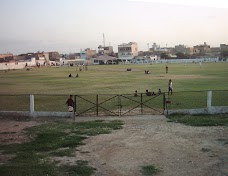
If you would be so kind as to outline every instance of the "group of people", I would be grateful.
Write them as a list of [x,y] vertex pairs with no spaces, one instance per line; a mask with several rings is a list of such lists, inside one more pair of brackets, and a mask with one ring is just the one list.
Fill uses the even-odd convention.
[[[73,77],[71,73],[70,73],[68,77]],[[75,78],[76,76],[76,78],[80,76],[77,74],[76,74]]]
[[[154,91],[150,92],[147,90],[146,91],[146,95],[149,96],[153,96],[162,94],[161,90],[159,87],[157,95]],[[136,89],[134,96],[136,97],[137,95],[138,97],[138,93]]]
[[[153,96],[162,94],[161,89],[159,88],[157,93],[153,92],[155,91],[149,92],[150,91],[146,90],[146,95],[149,96]],[[173,86],[171,78],[168,83],[168,95],[172,95],[173,93]],[[139,95],[138,94],[137,89],[134,94],[135,97]]]
[[[150,74],[150,71],[149,70],[145,70],[145,74]],[[168,72],[168,68],[167,64],[165,68],[166,72],[167,74]]]
[[[146,91],[146,95],[149,96],[153,96],[157,95],[154,91],[150,92],[147,90]],[[159,89],[158,95],[161,94],[161,90]]]
[[[71,112],[75,111],[74,110],[74,106],[75,104],[72,98],[74,97],[71,95],[70,96],[67,100],[66,103],[68,107],[68,111]],[[159,87],[157,95],[154,91],[150,92],[147,90],[146,91],[146,95],[149,96],[154,96],[162,94],[161,90]],[[170,78],[168,85],[168,95],[173,94],[173,85],[171,80]],[[138,93],[136,89],[134,96],[137,97],[138,95]]]
[[145,74],[150,74],[149,70],[145,70]]
[[79,71],[86,70],[88,70],[87,64],[83,64],[81,68],[81,64],[80,67],[77,63],[76,71],[78,66],[79,66]]

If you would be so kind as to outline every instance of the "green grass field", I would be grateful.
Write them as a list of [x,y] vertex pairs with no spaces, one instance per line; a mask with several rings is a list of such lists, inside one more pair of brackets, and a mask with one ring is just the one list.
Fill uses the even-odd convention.
[[[216,90],[228,90],[228,68],[228,63],[203,63],[201,68],[198,64],[191,64],[184,66],[184,64],[169,64],[169,73],[165,74],[165,64],[141,65],[105,65],[89,66],[87,71],[76,71],[76,67],[42,68],[35,68],[29,71],[25,70],[11,70],[7,72],[1,71],[0,76],[1,84],[0,89],[0,93],[11,94],[31,94],[29,93],[38,94],[107,94],[132,94],[135,90],[144,93],[147,88],[150,91],[157,91],[159,87],[163,91],[167,91],[168,80],[172,79],[175,92],[184,91]],[[78,73],[80,78],[67,78],[70,73],[74,76]],[[151,74],[144,74],[144,70],[150,70]],[[132,68],[132,71],[127,72],[126,68]]]
[[[96,108],[93,103],[97,103],[96,95],[99,94],[99,103],[113,98],[102,105],[99,109],[103,108],[118,112],[119,101],[118,97],[111,98],[117,94],[129,94],[121,99],[121,106],[128,109],[137,106],[141,100],[141,96],[132,97],[136,89],[139,93],[145,93],[145,90],[153,91],[157,92],[160,87],[163,92],[167,92],[168,80],[172,79],[173,82],[174,94],[170,97],[173,103],[169,105],[169,109],[178,109],[205,108],[207,104],[206,100],[207,94],[206,90],[218,90],[213,92],[213,97],[212,106],[228,106],[228,91],[221,90],[228,90],[228,68],[227,70],[228,63],[203,63],[201,68],[198,64],[191,63],[186,65],[182,64],[169,64],[169,74],[164,73],[166,64],[155,64],[151,65],[147,64],[123,65],[100,65],[88,66],[88,70],[79,71],[78,67],[54,67],[38,68],[28,71],[26,69],[20,70],[0,71],[0,78],[1,82],[0,91],[0,110],[13,110],[29,111],[29,98],[28,94],[35,94],[35,111],[66,111],[66,107],[65,103],[69,94],[78,95],[82,97],[77,97],[77,101],[80,101],[80,105],[76,112],[80,113],[85,111],[89,108],[91,108],[90,112],[95,112]],[[161,96],[152,101],[148,101],[149,97],[144,94],[142,98],[146,105],[163,109],[163,97]],[[78,73],[80,78],[71,77],[67,77],[70,73],[74,76]],[[26,96],[22,95],[12,96],[8,94],[27,94]],[[152,74],[145,74],[144,70],[149,70]],[[127,68],[131,68],[133,71],[127,71]],[[84,98],[92,102],[85,101]],[[137,109],[140,111],[140,107]]]

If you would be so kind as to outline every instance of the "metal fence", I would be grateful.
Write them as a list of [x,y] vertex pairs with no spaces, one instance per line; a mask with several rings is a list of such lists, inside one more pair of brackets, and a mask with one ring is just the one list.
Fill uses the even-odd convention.
[[[105,94],[93,95],[95,94],[87,95],[72,95],[75,102],[74,113],[70,113],[70,115],[79,116],[117,116],[140,115],[150,114],[153,115],[160,114],[164,114],[164,110],[170,111],[192,109],[207,109],[213,107],[228,107],[228,89],[223,91],[210,91],[212,95],[209,99],[208,95],[208,91],[186,92],[174,92],[172,96],[165,93],[158,95],[152,96],[148,96],[144,93],[140,93],[136,96],[133,94]],[[68,108],[66,104],[69,95],[46,95],[40,94],[30,95],[21,95],[0,95],[0,112],[29,112],[31,116],[33,112],[41,112],[45,115],[49,116],[50,112],[58,113],[60,114],[67,113],[69,116]]]
[[[73,97],[75,104],[74,112],[76,116],[118,116],[131,115],[154,114],[163,114],[164,106],[164,98],[163,94],[152,96],[148,96],[144,93],[138,93],[136,97],[134,94],[126,94],[118,95],[120,94],[90,95],[73,95]],[[47,95],[35,94],[37,95],[32,95],[33,99],[31,100],[31,95],[0,95],[0,111],[15,111],[50,112],[67,112],[68,108],[66,104],[69,95]],[[32,108],[31,106],[31,102],[32,100]]]

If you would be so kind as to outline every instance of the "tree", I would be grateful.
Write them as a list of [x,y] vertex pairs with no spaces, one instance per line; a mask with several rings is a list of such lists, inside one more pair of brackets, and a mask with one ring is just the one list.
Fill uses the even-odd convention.
[[182,58],[186,58],[186,55],[183,53],[180,52],[176,53],[177,58],[184,59]]
[[161,53],[160,57],[162,58],[160,59],[165,59],[169,58],[168,54],[166,53]]

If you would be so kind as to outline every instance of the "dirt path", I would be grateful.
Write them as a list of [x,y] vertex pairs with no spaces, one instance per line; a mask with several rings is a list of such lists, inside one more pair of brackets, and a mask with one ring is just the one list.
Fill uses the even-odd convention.
[[228,148],[226,143],[224,142],[228,140],[228,127],[193,127],[175,123],[169,123],[164,116],[144,116],[142,117],[134,117],[120,118],[126,122],[122,130],[115,131],[111,134],[101,135],[90,138],[86,141],[87,145],[79,147],[80,151],[76,153],[76,157],[80,159],[85,159],[91,162],[94,167],[97,168],[96,176],[139,176],[141,167],[152,164],[157,165],[162,171],[157,175],[164,176],[228,176],[228,163]]
[[[106,118],[92,118],[95,119],[104,119],[109,120],[118,119],[123,120],[125,124],[123,129],[114,131],[110,134],[105,134],[97,136],[91,137],[84,141],[86,145],[78,147],[79,151],[76,151],[74,160],[88,160],[90,165],[94,166],[97,170],[95,176],[137,176],[141,175],[140,170],[142,166],[150,165],[152,164],[157,166],[161,169],[160,176],[228,176],[228,127],[192,127],[177,123],[171,123],[163,116],[140,116],[138,117]],[[9,141],[22,142],[27,139],[21,131],[24,128],[46,122],[44,121],[35,121],[21,122],[13,120],[1,120],[0,125],[0,143],[2,142],[11,143]],[[82,118],[77,118],[77,121],[85,120],[85,121],[93,119],[84,117]],[[69,163],[69,158],[65,161]],[[7,141],[8,137],[12,140]]]

